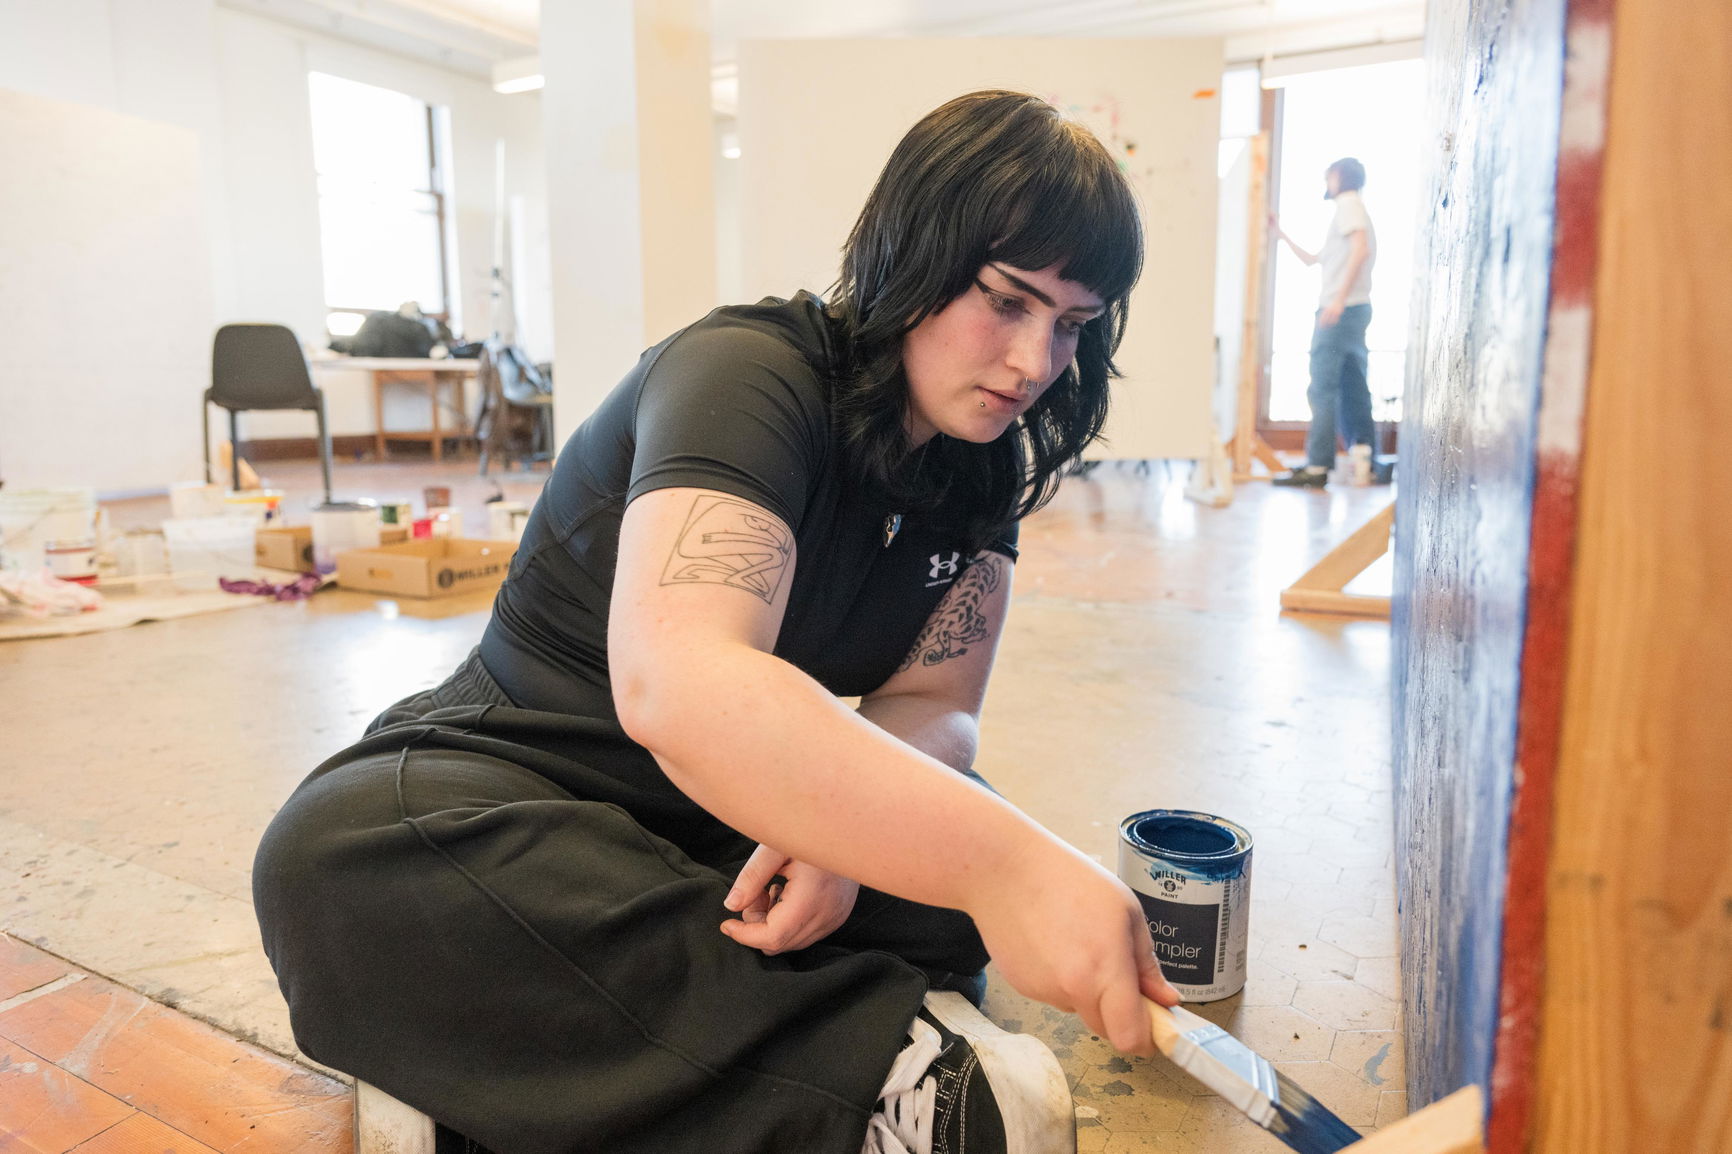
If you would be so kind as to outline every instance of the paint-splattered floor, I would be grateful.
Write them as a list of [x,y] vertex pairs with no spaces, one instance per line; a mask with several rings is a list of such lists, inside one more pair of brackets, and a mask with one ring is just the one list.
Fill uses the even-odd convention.
[[[1246,485],[1228,510],[1205,510],[1182,500],[1183,468],[1102,466],[1025,526],[1014,609],[983,722],[982,772],[1008,796],[1075,844],[1112,865],[1117,820],[1155,806],[1205,809],[1244,823],[1255,836],[1250,985],[1241,997],[1199,1008],[1266,1054],[1347,1121],[1366,1130],[1404,1113],[1388,767],[1387,624],[1277,614],[1277,591],[1392,496],[1386,489],[1307,492]],[[6,734],[7,769],[0,784],[0,929],[277,1053],[294,1053],[285,1012],[257,943],[247,873],[258,834],[292,785],[387,702],[437,680],[468,651],[484,624],[486,596],[419,605],[330,590],[309,602],[0,647],[0,731]],[[995,981],[987,1005],[994,1017],[1045,1037],[1072,1075],[1081,1151],[1270,1152],[1282,1148],[1158,1061],[1124,1061],[1071,1019],[1027,1002]],[[494,487],[463,465],[339,465],[341,494],[413,498],[426,483],[450,485],[469,523],[485,524],[482,502]],[[263,470],[302,509],[317,467],[297,462]],[[120,526],[161,519],[167,502],[138,501],[114,510]],[[532,499],[538,478],[507,478],[507,495]],[[326,1127],[327,1143],[298,1149],[347,1150],[348,1134]],[[0,1096],[0,1135],[17,1126]],[[132,1110],[140,1101],[104,1090]]]

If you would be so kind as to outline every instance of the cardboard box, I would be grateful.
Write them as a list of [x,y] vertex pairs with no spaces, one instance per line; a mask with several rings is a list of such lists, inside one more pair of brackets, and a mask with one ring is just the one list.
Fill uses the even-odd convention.
[[413,539],[397,544],[337,554],[337,583],[343,587],[391,595],[420,598],[441,597],[494,588],[503,582],[517,546],[516,542],[447,538]]
[[312,531],[310,526],[289,527],[261,527],[255,533],[255,559],[259,566],[295,572],[309,572],[315,569],[312,557]]

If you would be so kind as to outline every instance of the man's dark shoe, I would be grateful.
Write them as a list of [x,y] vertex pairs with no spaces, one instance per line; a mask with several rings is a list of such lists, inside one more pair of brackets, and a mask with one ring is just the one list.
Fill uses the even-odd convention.
[[1271,485],[1284,487],[1325,488],[1327,484],[1328,470],[1319,468],[1306,467],[1294,470],[1286,474],[1271,478]]
[[1067,1080],[1055,1057],[1037,1038],[1007,1033],[991,1023],[960,994],[930,993],[909,1029],[909,1039],[893,1066],[867,1132],[862,1154],[1067,1154],[1076,1148],[1074,1113]]

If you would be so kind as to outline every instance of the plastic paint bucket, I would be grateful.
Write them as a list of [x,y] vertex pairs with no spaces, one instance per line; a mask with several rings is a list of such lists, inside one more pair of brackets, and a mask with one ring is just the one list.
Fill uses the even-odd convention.
[[1252,838],[1243,827],[1210,814],[1180,810],[1151,810],[1129,816],[1120,825],[1118,875],[1139,897],[1164,975],[1187,1002],[1207,1002],[1231,997],[1242,989],[1246,980]]
[[378,505],[368,501],[326,503],[315,506],[311,514],[313,564],[318,573],[327,574],[335,571],[337,554],[351,550],[377,548],[381,539]]

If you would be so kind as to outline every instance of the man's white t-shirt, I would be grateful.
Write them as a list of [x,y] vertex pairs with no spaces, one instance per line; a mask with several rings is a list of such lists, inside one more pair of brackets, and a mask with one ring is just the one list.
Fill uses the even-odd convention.
[[1370,303],[1371,275],[1376,256],[1376,242],[1375,231],[1358,190],[1346,190],[1334,197],[1335,213],[1319,257],[1322,273],[1320,306],[1327,306],[1336,298],[1344,281],[1349,261],[1351,232],[1363,230],[1367,240],[1367,255],[1344,299],[1344,304],[1348,306]]

